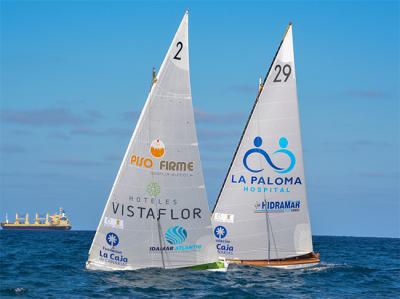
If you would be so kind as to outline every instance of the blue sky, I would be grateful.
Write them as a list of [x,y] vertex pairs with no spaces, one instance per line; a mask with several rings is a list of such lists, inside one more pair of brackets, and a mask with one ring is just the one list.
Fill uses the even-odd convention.
[[58,1],[1,1],[0,136],[0,215],[40,211],[53,211],[62,205],[69,214],[75,229],[95,229],[150,85],[152,66],[159,67],[186,7],[190,10],[189,29],[192,91],[205,178],[211,208],[214,203],[257,92],[258,77],[266,73],[289,21],[293,22],[297,77],[308,193],[313,233],[319,235],[381,236],[400,237],[399,81],[399,2],[370,2],[210,2]]

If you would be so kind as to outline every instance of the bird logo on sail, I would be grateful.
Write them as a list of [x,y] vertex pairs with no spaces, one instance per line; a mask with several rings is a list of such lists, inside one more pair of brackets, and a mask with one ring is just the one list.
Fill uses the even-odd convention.
[[266,161],[275,172],[284,174],[290,172],[294,168],[296,161],[296,157],[291,151],[287,149],[288,143],[287,138],[283,137],[279,138],[279,143],[280,149],[273,152],[271,156],[277,154],[283,154],[287,156],[290,160],[289,165],[285,168],[277,166],[272,160],[266,151],[260,148],[263,142],[261,136],[255,137],[253,142],[255,147],[251,149],[246,152],[243,158],[243,164],[247,170],[254,173],[258,173],[264,170],[264,168],[256,168],[248,164],[248,159],[251,155],[256,154],[262,155]]
[[165,239],[166,239],[168,243],[175,245],[181,244],[182,243],[186,240],[187,236],[187,232],[183,227],[179,226],[173,226],[175,227],[171,227],[166,231],[165,235]]
[[154,158],[160,158],[164,155],[165,151],[165,146],[163,142],[159,139],[156,139],[152,141],[150,145],[150,152]]

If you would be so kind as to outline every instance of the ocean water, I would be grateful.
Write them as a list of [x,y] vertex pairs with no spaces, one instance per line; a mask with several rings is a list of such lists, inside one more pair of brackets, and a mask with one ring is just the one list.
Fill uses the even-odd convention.
[[275,298],[400,298],[400,239],[340,237],[314,236],[314,249],[321,253],[322,264],[313,268],[298,270],[281,270],[241,266],[232,266],[227,273],[218,273],[205,271],[152,269],[124,272],[96,272],[85,270],[85,263],[94,232],[78,231],[48,232],[0,231],[1,246],[0,255],[1,261],[0,270],[1,298],[19,297],[24,298],[206,298],[226,297],[235,298],[252,298],[256,297]]

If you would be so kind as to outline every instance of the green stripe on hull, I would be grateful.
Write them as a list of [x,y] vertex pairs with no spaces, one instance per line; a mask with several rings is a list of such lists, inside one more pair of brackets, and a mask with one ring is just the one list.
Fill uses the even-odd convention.
[[223,269],[225,268],[225,264],[224,261],[218,261],[216,262],[205,264],[198,265],[190,267],[189,268],[189,269],[198,270],[208,270],[219,269]]

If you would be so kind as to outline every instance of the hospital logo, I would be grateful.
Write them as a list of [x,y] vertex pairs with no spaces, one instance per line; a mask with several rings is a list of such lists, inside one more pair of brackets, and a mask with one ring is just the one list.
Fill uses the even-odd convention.
[[[261,155],[264,159],[267,164],[276,172],[282,174],[290,172],[294,168],[296,161],[296,157],[291,151],[287,149],[288,145],[288,139],[282,136],[279,140],[279,144],[280,148],[272,153],[271,156],[263,149],[261,148],[263,140],[260,136],[255,137],[253,142],[255,147],[251,149],[246,152],[243,158],[243,164],[247,170],[254,173],[259,173],[265,169],[261,167],[257,167],[253,165],[249,165],[248,162],[250,156]],[[280,165],[276,165],[271,158],[272,157],[280,154],[281,155],[286,155],[290,161],[289,165],[285,166]]]

